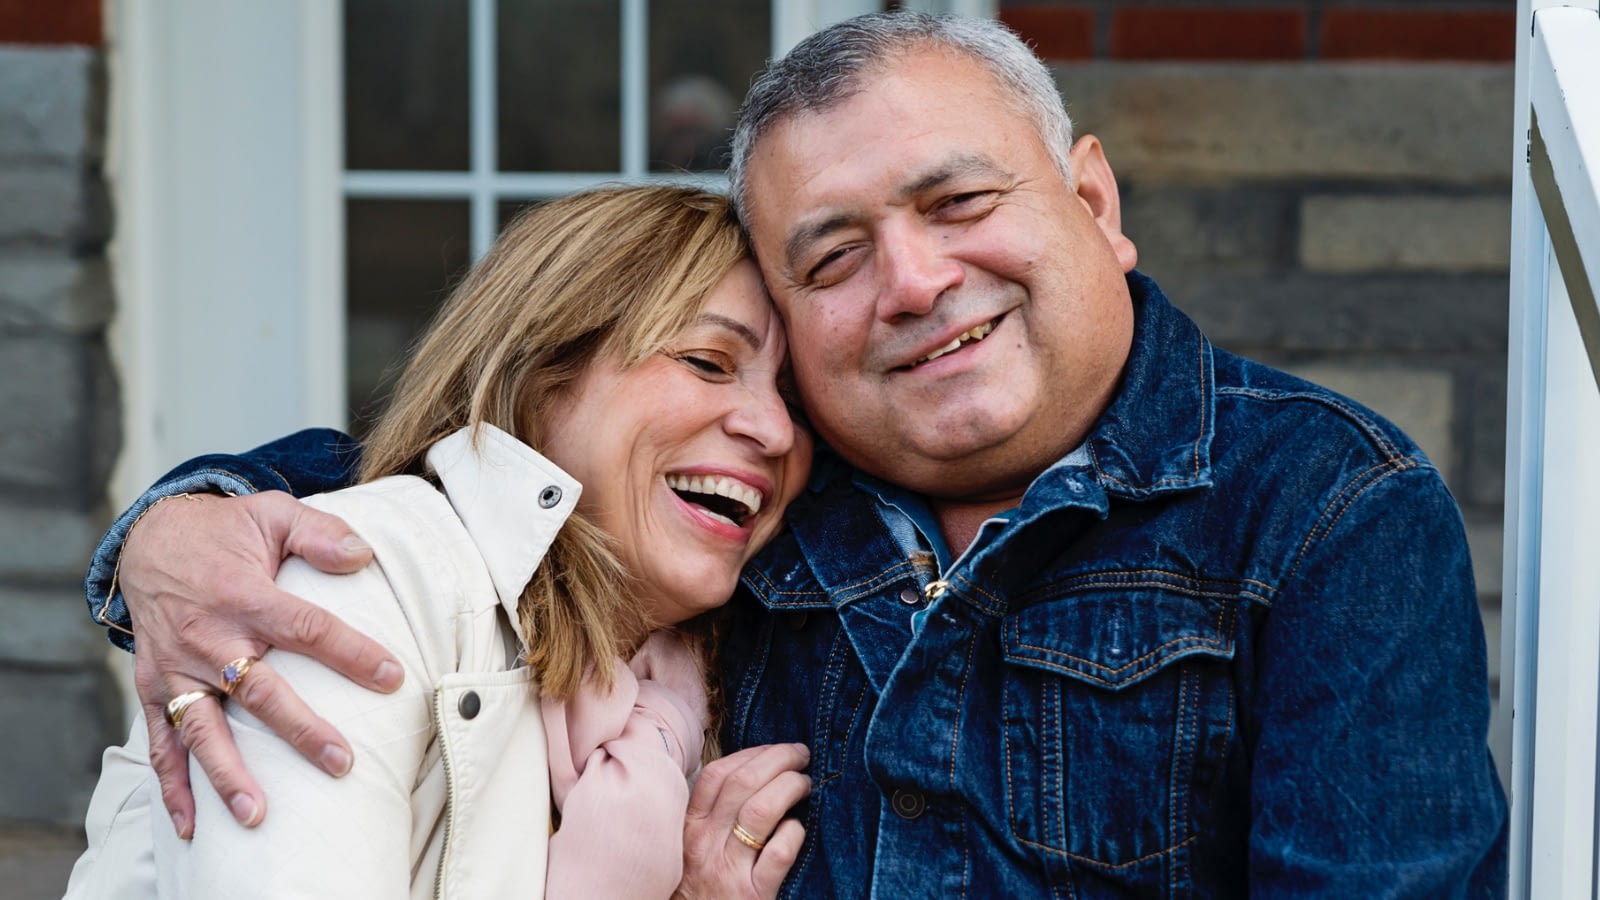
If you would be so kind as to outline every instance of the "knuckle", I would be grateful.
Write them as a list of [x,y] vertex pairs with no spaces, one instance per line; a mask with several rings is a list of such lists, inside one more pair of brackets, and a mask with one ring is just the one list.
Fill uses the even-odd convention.
[[327,614],[319,607],[301,603],[293,612],[287,625],[287,634],[290,640],[301,646],[308,647],[316,646],[327,637],[329,630],[329,622]]

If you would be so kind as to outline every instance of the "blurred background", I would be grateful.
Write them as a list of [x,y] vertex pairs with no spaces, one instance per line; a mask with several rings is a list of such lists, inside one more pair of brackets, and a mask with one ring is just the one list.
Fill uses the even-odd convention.
[[[80,581],[91,548],[116,511],[176,461],[204,451],[240,450],[303,426],[360,427],[380,402],[395,362],[453,282],[518,207],[596,183],[667,178],[719,184],[727,128],[752,73],[818,25],[882,5],[870,0],[349,0],[0,0],[0,722],[0,897],[56,897],[81,843],[81,819],[104,746],[126,737],[126,660],[88,619]],[[1373,406],[1410,432],[1442,469],[1467,519],[1495,679],[1498,668],[1515,3],[1510,0],[1163,2],[949,0],[902,5],[1001,17],[1051,62],[1080,132],[1100,135],[1123,189],[1125,230],[1140,247],[1140,266],[1223,347],[1287,368]]]

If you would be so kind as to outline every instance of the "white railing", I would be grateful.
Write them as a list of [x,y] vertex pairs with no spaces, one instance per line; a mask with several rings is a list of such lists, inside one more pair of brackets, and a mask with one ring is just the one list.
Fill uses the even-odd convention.
[[1597,792],[1597,713],[1600,709],[1600,389],[1600,118],[1600,3],[1519,0],[1513,198],[1506,478],[1502,701],[1512,710],[1510,896],[1524,900],[1597,897],[1600,796]]

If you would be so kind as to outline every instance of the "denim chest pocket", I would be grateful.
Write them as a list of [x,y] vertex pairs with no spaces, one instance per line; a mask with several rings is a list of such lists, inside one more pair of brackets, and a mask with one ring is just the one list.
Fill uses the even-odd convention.
[[1011,826],[1018,840],[1100,869],[1102,874],[1144,880],[1137,870],[1160,866],[1163,857],[1194,839],[1198,817],[1220,781],[1235,716],[1229,665],[1233,655],[1239,599],[1208,592],[1124,590],[1072,594],[1032,606],[1004,619],[1002,627],[1005,757],[1003,761]]

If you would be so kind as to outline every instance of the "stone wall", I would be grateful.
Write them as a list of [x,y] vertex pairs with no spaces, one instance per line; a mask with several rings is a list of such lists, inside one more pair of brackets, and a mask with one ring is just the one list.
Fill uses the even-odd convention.
[[119,399],[105,340],[113,305],[105,251],[111,223],[101,163],[105,116],[103,64],[98,48],[70,42],[0,44],[0,623],[0,720],[9,724],[0,745],[0,821],[79,825],[104,744],[121,737],[121,705],[105,664],[107,643],[85,614],[81,586],[85,560],[106,522],[105,494],[109,470],[118,448]]

